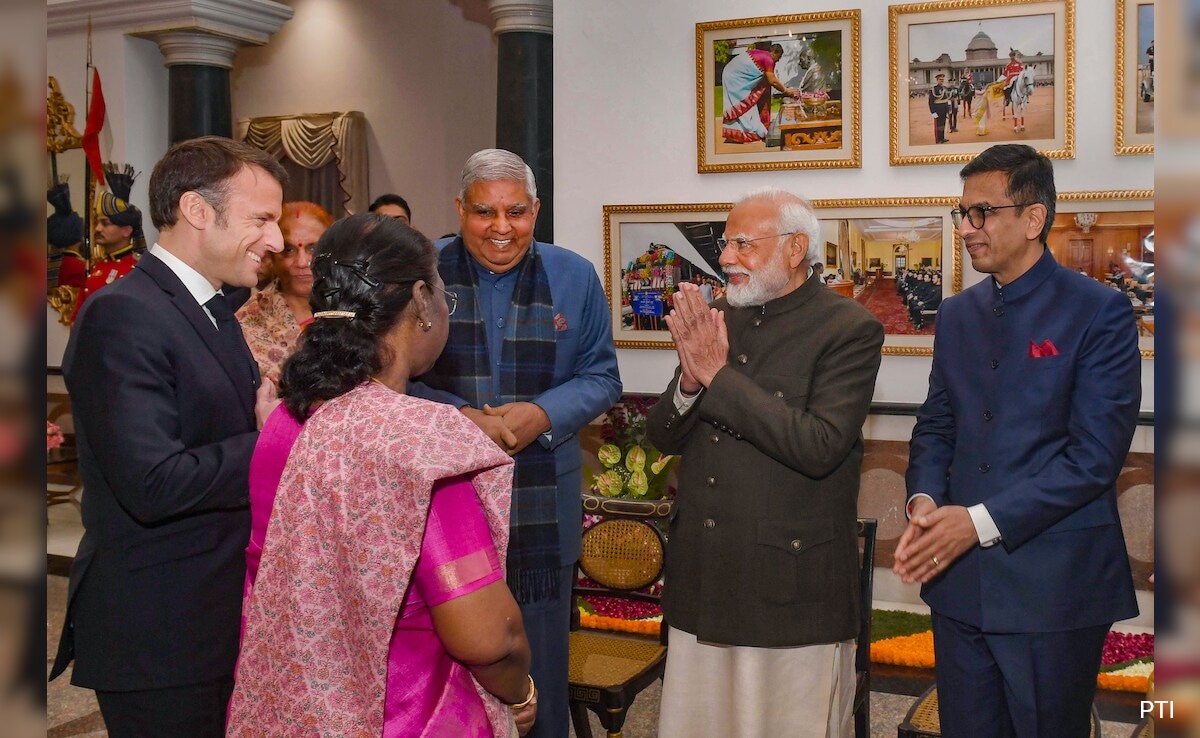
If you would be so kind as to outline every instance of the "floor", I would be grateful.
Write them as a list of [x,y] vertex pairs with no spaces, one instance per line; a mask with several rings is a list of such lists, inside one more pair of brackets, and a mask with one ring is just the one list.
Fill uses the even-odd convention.
[[[63,620],[67,590],[65,565],[76,549],[83,529],[79,519],[78,508],[69,503],[52,506],[48,511],[47,551],[50,556],[47,581],[47,674],[56,651]],[[101,738],[107,735],[92,692],[69,684],[70,669],[49,685],[46,719],[47,738]],[[909,695],[872,692],[872,738],[895,738],[897,727],[916,698]],[[654,738],[657,734],[657,717],[661,685],[655,684],[640,695],[627,717],[624,734],[628,738]],[[1102,735],[1111,738],[1125,738],[1131,734],[1134,726],[1128,723],[1104,722]],[[596,716],[590,715],[593,735],[599,738],[605,735]]]

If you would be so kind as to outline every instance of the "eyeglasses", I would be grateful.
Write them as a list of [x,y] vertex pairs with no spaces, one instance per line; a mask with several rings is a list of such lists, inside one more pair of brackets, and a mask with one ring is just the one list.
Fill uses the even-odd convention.
[[783,233],[749,239],[742,237],[738,237],[731,239],[720,237],[716,239],[716,243],[720,251],[724,251],[728,245],[733,245],[739,254],[744,254],[750,251],[754,248],[751,244],[756,241],[767,239],[776,238],[784,236],[794,235],[797,232],[786,232]]
[[1036,203],[1029,202],[998,206],[972,206],[968,208],[957,207],[950,212],[954,226],[960,229],[965,217],[972,227],[979,229],[983,228],[988,214],[994,211],[1010,208],[1025,207]]
[[426,283],[445,294],[448,308],[448,315],[453,315],[456,309],[459,299],[456,293],[447,290],[442,287],[439,287],[430,283]]

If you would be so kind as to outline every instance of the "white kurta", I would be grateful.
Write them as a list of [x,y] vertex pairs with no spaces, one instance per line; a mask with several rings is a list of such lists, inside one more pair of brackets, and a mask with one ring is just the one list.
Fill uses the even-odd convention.
[[791,738],[847,738],[852,735],[852,711],[855,689],[854,659],[856,647],[854,641],[788,648],[766,648],[722,645],[698,642],[694,635],[670,627],[658,736],[673,736],[739,738],[759,738],[763,736],[787,736]]

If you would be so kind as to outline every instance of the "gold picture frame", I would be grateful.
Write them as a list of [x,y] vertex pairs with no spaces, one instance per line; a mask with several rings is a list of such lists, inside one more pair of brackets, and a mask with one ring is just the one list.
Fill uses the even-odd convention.
[[702,203],[669,205],[604,205],[604,236],[605,290],[609,305],[615,347],[620,348],[645,349],[673,349],[674,345],[662,319],[665,315],[667,302],[677,280],[698,281],[712,288],[720,281],[715,240],[724,234],[724,223],[732,203]]
[[938,302],[961,290],[962,264],[949,212],[958,201],[953,197],[915,197],[911,198],[867,198],[814,200],[812,204],[821,223],[823,237],[837,246],[839,263],[824,274],[830,287],[859,301],[885,325],[885,340],[881,351],[882,355],[931,356],[937,305],[919,303],[918,291],[936,290]]
[[[861,10],[844,10],[696,23],[697,156],[699,173],[861,167]],[[792,94],[784,95],[770,83],[771,77]]]
[[1154,153],[1154,123],[1155,77],[1153,56],[1155,12],[1155,0],[1116,0],[1115,85],[1115,130],[1114,153],[1118,155],[1148,155]]
[[[1110,258],[1119,257],[1121,248],[1129,248],[1134,261],[1153,264],[1154,256],[1152,248],[1154,227],[1155,206],[1153,189],[1138,190],[1080,191],[1058,192],[1055,223],[1047,243],[1061,265],[1071,266],[1070,256],[1060,256],[1063,241],[1069,241],[1074,237],[1093,236],[1093,249],[1101,249],[1092,257]],[[1133,306],[1138,318],[1139,349],[1143,359],[1154,359],[1153,286],[1151,281],[1151,303],[1148,310],[1140,309],[1147,306]],[[1096,221],[1085,230],[1079,221],[1087,224],[1091,219],[1080,217],[1085,213],[1096,213]],[[1104,281],[1101,274],[1097,272],[1090,275]],[[1146,235],[1150,237],[1150,249],[1146,248]]]
[[[1067,159],[1075,157],[1075,0],[948,0],[889,6],[890,102],[890,162],[893,166],[966,162],[995,143],[1026,142],[1051,159]],[[1003,71],[1015,60],[1025,68],[1010,74],[1018,81],[1019,116],[1009,124]],[[937,89],[939,73],[947,90]]]
[[[616,348],[669,349],[675,348],[662,319],[668,309],[669,299],[678,281],[691,281],[712,287],[714,299],[723,293],[716,241],[722,235],[731,202],[658,205],[609,205],[604,207],[604,239],[605,287]],[[854,233],[854,228],[892,227],[899,232],[920,231],[906,246],[904,258],[921,259],[930,248],[935,249],[929,257],[942,276],[942,296],[959,291],[962,279],[961,255],[955,245],[949,211],[957,201],[954,197],[900,198],[815,200],[811,203],[822,225],[823,255],[832,243],[836,251],[836,265],[826,268],[830,288],[852,297],[869,287],[866,278],[885,275],[866,275],[869,259],[878,258],[890,277],[895,260],[892,241],[887,242],[888,257],[875,257],[872,249],[853,250],[861,238]],[[932,326],[932,315],[926,328],[885,335],[883,355],[932,355]],[[897,305],[889,305],[888,314],[895,317]],[[863,282],[858,284],[854,270],[862,272]],[[926,238],[931,228],[937,235]],[[948,262],[951,274],[944,274]]]

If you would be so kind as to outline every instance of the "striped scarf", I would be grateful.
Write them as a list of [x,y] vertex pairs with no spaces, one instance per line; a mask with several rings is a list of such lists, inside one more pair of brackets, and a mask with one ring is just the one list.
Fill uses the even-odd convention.
[[[558,597],[559,546],[555,456],[536,440],[516,455],[506,579],[518,602],[526,603]],[[549,282],[535,243],[519,268],[513,302],[506,317],[500,361],[499,395],[502,402],[531,401],[552,387],[555,358],[554,312]],[[478,409],[492,400],[492,375],[487,336],[478,301],[478,280],[460,236],[440,251],[439,270],[447,289],[459,295],[458,308],[451,317],[447,345],[433,368],[419,379],[430,387],[451,392]]]

